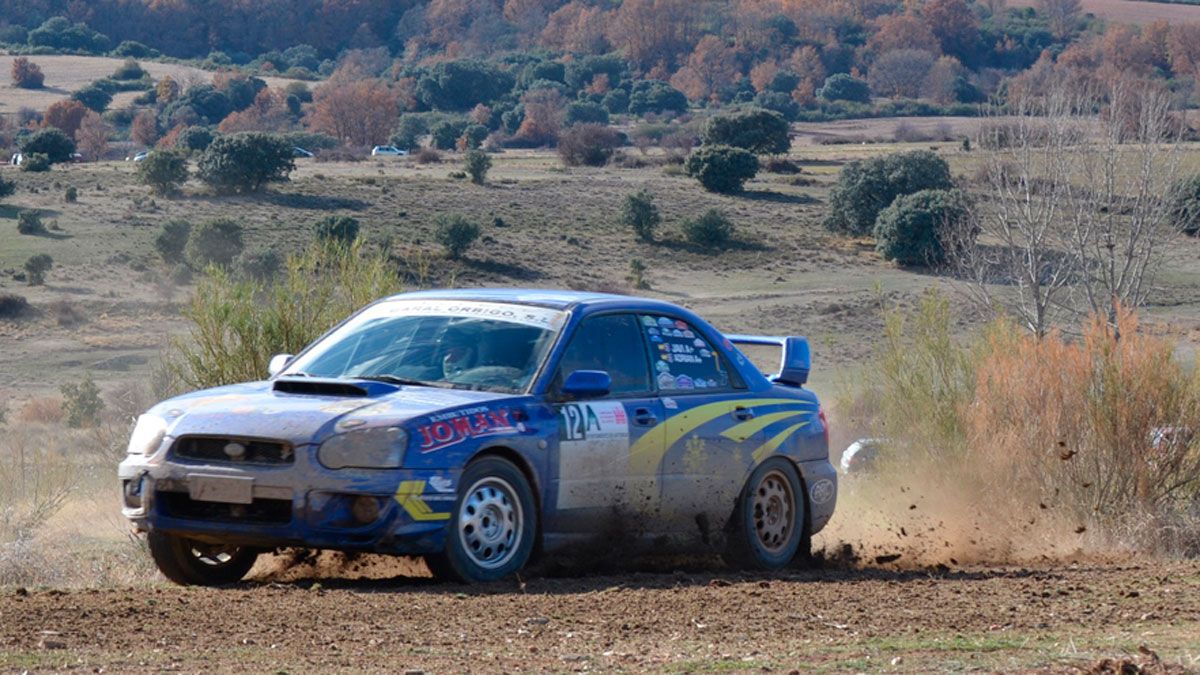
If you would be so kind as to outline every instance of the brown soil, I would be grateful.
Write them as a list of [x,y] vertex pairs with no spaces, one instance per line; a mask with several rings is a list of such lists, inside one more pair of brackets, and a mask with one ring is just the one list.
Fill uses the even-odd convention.
[[[560,579],[543,577],[479,587],[434,584],[411,565],[411,576],[290,582],[257,581],[226,590],[167,587],[78,591],[7,589],[0,598],[0,670],[189,671],[438,671],[695,670],[887,669],[913,671],[952,669],[1142,672],[1183,672],[1200,661],[1200,562],[1140,562],[1106,561],[1019,568],[977,568],[916,570],[830,569],[766,576],[731,573],[714,566],[683,571]],[[1146,670],[1119,670],[1129,664]]]

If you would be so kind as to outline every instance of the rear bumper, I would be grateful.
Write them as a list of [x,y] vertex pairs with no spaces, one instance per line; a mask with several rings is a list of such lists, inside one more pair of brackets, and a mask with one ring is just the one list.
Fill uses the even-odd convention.
[[[168,456],[165,447],[152,457],[129,456],[118,469],[123,495],[122,513],[139,529],[175,533],[200,540],[266,548],[291,546],[418,555],[442,550],[459,477],[456,471],[423,469],[367,470],[353,469],[329,470],[316,463],[314,446],[297,447],[294,464],[284,466],[182,461]],[[252,484],[242,500],[210,501],[197,487],[201,482],[248,481]]]
[[835,509],[838,495],[838,476],[835,468],[831,462],[827,459],[821,460],[802,462],[799,465],[808,498],[810,525],[810,533],[815,534],[821,531],[831,519]]

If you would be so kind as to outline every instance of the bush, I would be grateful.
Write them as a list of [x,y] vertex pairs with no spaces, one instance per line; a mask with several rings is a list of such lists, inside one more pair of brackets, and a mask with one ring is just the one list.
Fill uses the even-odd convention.
[[469,249],[481,233],[479,226],[458,214],[444,214],[437,217],[438,225],[435,234],[436,240],[443,245],[448,256],[452,259],[459,259]]
[[17,57],[13,62],[11,69],[11,74],[13,85],[18,88],[29,89],[41,89],[44,85],[44,74],[38,65],[32,62],[27,57]]
[[711,117],[705,125],[702,138],[705,145],[724,145],[743,149],[755,154],[778,154],[786,152],[790,146],[788,122],[777,112],[760,109],[750,109]]
[[318,241],[333,242],[342,245],[350,245],[358,238],[360,229],[359,221],[352,217],[331,215],[317,222],[314,226],[314,231]]
[[693,244],[708,249],[723,249],[732,241],[734,233],[734,226],[731,220],[720,211],[716,209],[710,209],[698,218],[685,220],[682,227],[686,239]]
[[601,103],[610,114],[621,114],[627,112],[630,104],[630,97],[628,92],[623,89],[613,89],[605,94]]
[[133,57],[129,58],[111,75],[111,79],[121,81],[127,81],[140,80],[148,75],[148,74]]
[[722,193],[736,193],[742,190],[744,183],[755,176],[759,166],[757,158],[747,150],[726,146],[716,145],[702,147],[688,155],[684,167],[687,175],[697,178],[707,191]]
[[564,164],[568,166],[604,166],[612,156],[615,149],[621,146],[622,142],[621,134],[612,128],[599,124],[584,123],[572,127],[560,135],[557,151]]
[[21,166],[22,171],[34,173],[46,172],[51,169],[52,163],[48,155],[41,153],[30,153],[24,155]]
[[431,141],[434,148],[441,150],[456,150],[458,140],[472,123],[466,119],[447,119],[436,124],[430,129]]
[[858,236],[871,235],[877,217],[896,197],[928,189],[946,190],[953,187],[948,164],[933,152],[921,150],[850,162],[843,168],[829,198],[829,209],[823,225],[831,231]]
[[33,210],[23,210],[18,213],[17,229],[19,234],[30,235],[39,235],[46,234],[46,229],[41,219],[40,212]]
[[101,86],[93,84],[77,91],[72,94],[71,98],[81,103],[88,108],[98,113],[103,113],[108,106],[112,101],[112,94]]
[[276,277],[283,264],[283,258],[273,248],[263,248],[243,252],[238,259],[238,266],[245,278],[261,281],[266,281]]
[[492,159],[486,152],[476,149],[472,149],[465,154],[464,161],[465,172],[470,176],[473,183],[480,185],[485,184],[487,175],[492,165]]
[[51,256],[43,253],[32,256],[24,263],[24,269],[26,272],[29,285],[43,285],[45,281],[45,276],[53,268],[53,260]]
[[871,96],[869,84],[865,81],[844,73],[836,73],[825,80],[824,86],[817,90],[816,95],[826,101],[847,101],[866,104],[870,104]]
[[1178,231],[1191,236],[1200,235],[1200,173],[1177,183],[1172,192],[1170,216],[1171,222]]
[[666,82],[658,80],[638,80],[634,85],[630,95],[628,109],[630,113],[641,115],[652,113],[662,114],[667,112],[682,113],[688,109],[687,98],[683,93]]
[[138,164],[136,171],[137,180],[142,183],[151,187],[158,195],[172,195],[177,193],[188,177],[187,156],[180,151],[168,150],[157,150],[148,154],[143,161]]
[[609,111],[600,104],[589,101],[578,101],[570,103],[567,107],[564,124],[568,127],[583,123],[588,123],[605,125],[609,124]]
[[639,240],[651,243],[654,239],[654,231],[661,222],[661,216],[653,200],[653,196],[646,188],[626,196],[622,207],[621,218],[621,223],[632,229]]
[[164,223],[154,242],[155,249],[166,264],[179,264],[185,260],[185,251],[192,227],[189,222],[181,220],[174,220]]
[[71,428],[78,428],[95,426],[99,421],[99,416],[104,407],[104,403],[100,396],[100,390],[88,372],[80,383],[65,383],[60,388],[60,392],[63,398],[63,409],[67,426]]
[[277,135],[258,132],[241,132],[216,138],[202,154],[198,162],[197,175],[202,181],[223,193],[241,193],[258,191],[268,182],[285,180],[294,168],[293,146],[284,138]]
[[952,247],[969,244],[974,239],[973,232],[965,232],[964,228],[970,227],[970,205],[965,194],[959,190],[924,190],[911,194],[898,197],[878,215],[874,228],[877,250],[888,260],[893,260],[903,265],[938,265],[944,262]]
[[15,193],[16,187],[15,182],[7,180],[2,176],[0,176],[0,199],[10,196]]
[[207,149],[212,142],[214,138],[212,131],[207,127],[195,125],[189,126],[181,130],[176,137],[175,148],[189,152],[201,152]]
[[76,148],[74,141],[60,129],[50,127],[38,131],[26,137],[20,142],[19,147],[23,154],[45,154],[51,163],[69,162]]
[[64,201],[67,203],[76,203],[78,199],[78,189],[74,186],[70,186],[65,189],[64,194]]
[[773,111],[781,115],[788,121],[794,121],[798,118],[800,111],[800,106],[789,94],[775,91],[762,91],[753,98],[753,104],[760,108]]
[[270,357],[278,353],[297,353],[315,339],[366,303],[403,290],[392,264],[381,254],[366,254],[358,242],[350,247],[313,245],[303,253],[287,257],[281,274],[268,283],[250,278],[237,279],[224,270],[214,267],[198,280],[196,291],[182,312],[189,325],[188,335],[173,339],[164,364],[177,389],[199,389],[264,378]]
[[242,225],[227,219],[219,219],[202,223],[191,230],[185,249],[186,260],[191,267],[198,270],[211,265],[227,267],[244,249]]
[[159,55],[158,50],[153,49],[140,42],[131,40],[125,40],[120,43],[112,50],[111,55],[118,57],[141,58],[152,58]]
[[29,309],[29,305],[25,297],[10,293],[0,293],[0,319],[16,318],[24,314]]

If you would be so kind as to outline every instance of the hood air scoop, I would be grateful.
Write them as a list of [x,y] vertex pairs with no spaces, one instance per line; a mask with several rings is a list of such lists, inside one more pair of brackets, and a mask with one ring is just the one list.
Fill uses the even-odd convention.
[[[311,378],[282,378],[274,381],[273,386],[273,391],[282,393],[323,396],[364,397],[371,395],[367,387],[339,380],[335,380]],[[395,387],[388,387],[394,391]]]

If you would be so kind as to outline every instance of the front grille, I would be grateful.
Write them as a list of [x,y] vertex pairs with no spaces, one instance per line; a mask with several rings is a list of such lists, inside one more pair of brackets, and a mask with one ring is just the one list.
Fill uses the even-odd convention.
[[[210,462],[286,465],[294,463],[294,451],[290,444],[274,441],[241,438],[186,436],[176,441],[173,451],[175,456],[180,458]],[[232,444],[237,444],[243,450],[239,453],[235,447],[232,453],[225,450]]]
[[251,504],[232,504],[192,500],[187,493],[161,491],[156,493],[156,508],[165,516],[181,519],[205,521],[249,523],[284,524],[291,522],[292,512],[292,504],[291,500],[265,499],[254,499]]

